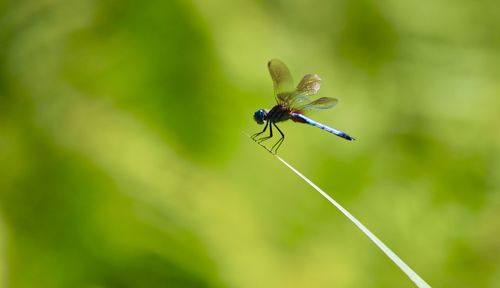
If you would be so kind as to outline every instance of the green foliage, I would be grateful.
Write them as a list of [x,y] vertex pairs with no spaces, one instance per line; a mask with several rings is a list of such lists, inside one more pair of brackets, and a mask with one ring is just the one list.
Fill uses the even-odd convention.
[[0,1],[0,287],[412,287],[411,283],[333,208],[245,136],[262,128],[251,121],[254,110],[273,106],[273,87],[265,65],[269,59],[280,58],[289,66],[296,82],[306,73],[318,73],[324,81],[318,95],[339,98],[337,107],[310,117],[353,135],[358,141],[349,143],[315,128],[296,123],[279,125],[287,136],[280,154],[346,207],[434,287],[498,287],[500,283],[499,244],[500,172],[499,99],[500,25],[495,1],[286,1],[94,1],[28,1]]

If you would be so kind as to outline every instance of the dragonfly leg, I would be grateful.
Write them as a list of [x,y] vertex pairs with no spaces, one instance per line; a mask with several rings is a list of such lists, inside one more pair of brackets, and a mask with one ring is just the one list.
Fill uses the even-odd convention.
[[269,136],[261,138],[257,140],[256,139],[257,143],[262,143],[262,142],[267,140],[273,137],[273,135],[272,124],[274,124],[274,123],[270,123],[269,126],[270,133]]
[[256,136],[257,138],[258,136],[266,131],[269,125],[269,121],[268,121],[265,126],[263,130],[260,132],[256,133],[251,136],[251,139],[255,140]]
[[284,134],[275,123],[272,123],[281,135],[281,138],[272,146],[271,150],[272,152],[274,148],[274,152],[271,153],[275,154],[277,153],[277,151],[285,139],[285,135]]

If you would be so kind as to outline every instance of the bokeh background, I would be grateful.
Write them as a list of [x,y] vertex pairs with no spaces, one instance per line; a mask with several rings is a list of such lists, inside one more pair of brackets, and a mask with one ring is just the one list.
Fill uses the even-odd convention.
[[104,1],[86,0],[0,0],[0,287],[415,287],[373,244],[325,200],[245,135],[263,129],[252,121],[253,111],[274,105],[272,84],[265,63],[275,57],[287,62],[296,80],[306,73],[319,73],[324,81],[319,95],[340,98],[337,108],[316,114],[312,118],[352,134],[358,141],[348,142],[315,128],[290,122],[280,125],[288,137],[279,154],[321,186],[363,222],[433,287],[500,287],[500,21],[498,1],[432,0],[409,1],[337,0],[235,0]]

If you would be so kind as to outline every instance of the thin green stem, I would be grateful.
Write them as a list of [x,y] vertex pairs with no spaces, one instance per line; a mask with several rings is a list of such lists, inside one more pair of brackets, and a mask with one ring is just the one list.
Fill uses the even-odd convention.
[[422,288],[429,288],[432,287],[428,284],[413,270],[399,257],[389,248],[377,237],[348,211],[330,196],[315,184],[296,169],[287,162],[277,155],[272,153],[271,151],[261,144],[257,143],[263,147],[269,152],[270,152],[279,160],[286,166],[301,178],[331,203],[339,210],[353,223],[384,253],[415,283],[417,287]]
[[348,211],[319,187],[288,163],[279,156],[277,155],[273,155],[313,188],[321,194],[325,198],[331,203],[339,210],[365,234],[370,240],[374,242],[376,246],[384,252],[419,288],[428,288],[432,287],[429,285],[414,271],[400,258],[377,237]]

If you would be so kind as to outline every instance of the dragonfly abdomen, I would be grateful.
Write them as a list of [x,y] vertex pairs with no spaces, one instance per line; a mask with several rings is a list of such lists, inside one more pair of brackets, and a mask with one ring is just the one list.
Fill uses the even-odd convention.
[[353,137],[341,131],[335,129],[331,127],[327,126],[308,118],[303,115],[296,113],[291,113],[291,119],[295,122],[303,123],[308,124],[312,126],[317,127],[321,129],[336,135],[343,138],[347,140],[355,140]]

